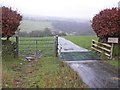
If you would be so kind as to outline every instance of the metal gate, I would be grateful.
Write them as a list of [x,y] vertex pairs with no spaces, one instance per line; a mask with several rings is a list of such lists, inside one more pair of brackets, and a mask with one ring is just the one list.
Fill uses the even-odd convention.
[[19,56],[25,57],[28,56],[33,56],[38,57],[45,56],[43,57],[48,56],[55,56],[55,45],[54,38],[52,37],[20,37],[19,40]]

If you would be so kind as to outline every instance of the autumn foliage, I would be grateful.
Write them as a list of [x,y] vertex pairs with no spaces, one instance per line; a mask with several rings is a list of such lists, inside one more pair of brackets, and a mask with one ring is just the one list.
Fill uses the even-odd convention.
[[15,11],[10,8],[3,6],[4,7],[0,7],[0,14],[1,16],[0,17],[3,17],[0,19],[0,23],[2,24],[0,28],[0,33],[2,36],[3,37],[10,37],[14,35],[16,30],[17,30],[19,25],[20,25],[20,21],[22,20],[22,16],[18,13],[16,12],[18,11]]
[[95,16],[93,18],[92,23],[92,27],[95,32],[96,33],[98,37],[104,37],[115,36],[120,37],[120,9],[116,8],[111,8],[113,9],[106,9],[100,12]]

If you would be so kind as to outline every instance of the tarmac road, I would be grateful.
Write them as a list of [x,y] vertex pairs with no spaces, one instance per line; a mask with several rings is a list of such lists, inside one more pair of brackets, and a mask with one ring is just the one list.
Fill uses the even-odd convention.
[[[118,76],[118,70],[117,68],[113,68],[113,67],[105,63],[101,60],[84,60],[80,61],[82,60],[78,61],[80,60],[74,61],[75,60],[67,61],[68,60],[64,61],[66,63],[75,71],[77,72],[83,81],[85,83],[91,88],[118,88],[120,86],[118,82],[120,81],[120,78]],[[59,54],[63,52],[69,52],[67,53],[74,52],[86,52],[90,50],[88,50],[78,46],[70,41],[65,39],[61,37],[59,37],[58,40],[59,48],[62,50],[59,50]]]

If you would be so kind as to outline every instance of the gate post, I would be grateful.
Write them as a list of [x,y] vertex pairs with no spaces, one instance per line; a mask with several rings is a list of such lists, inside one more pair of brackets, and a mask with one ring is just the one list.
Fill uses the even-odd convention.
[[35,58],[38,59],[39,58],[38,53],[38,49],[37,44],[38,46],[38,41],[36,39],[36,49]]
[[55,56],[58,57],[58,35],[56,35],[55,38]]
[[20,56],[19,55],[19,38],[18,33],[17,31],[15,36],[16,38],[16,57]]

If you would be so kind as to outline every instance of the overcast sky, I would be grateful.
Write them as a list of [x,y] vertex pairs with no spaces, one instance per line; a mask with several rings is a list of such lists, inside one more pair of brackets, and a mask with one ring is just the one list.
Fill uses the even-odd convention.
[[118,3],[120,0],[0,0],[0,5],[2,5],[3,7],[3,5],[11,7],[14,9],[16,9],[23,15],[27,15],[44,16],[55,16],[60,17],[75,18],[86,19],[90,19],[96,14],[100,11],[106,8],[118,7]]

